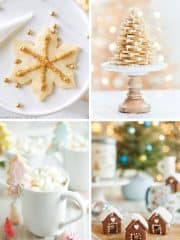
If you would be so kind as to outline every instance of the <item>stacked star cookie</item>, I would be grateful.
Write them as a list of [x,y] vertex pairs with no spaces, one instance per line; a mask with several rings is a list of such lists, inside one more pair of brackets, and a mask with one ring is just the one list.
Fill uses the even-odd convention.
[[114,64],[121,65],[145,65],[152,64],[153,62],[153,44],[149,38],[145,25],[141,12],[136,8],[132,8],[129,15],[123,22],[116,42],[117,47],[112,60],[111,62]]

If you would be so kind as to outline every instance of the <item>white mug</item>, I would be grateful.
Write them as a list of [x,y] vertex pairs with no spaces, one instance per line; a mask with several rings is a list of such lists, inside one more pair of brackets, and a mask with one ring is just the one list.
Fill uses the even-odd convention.
[[[83,200],[77,192],[68,191],[69,179],[63,189],[63,190],[52,191],[46,192],[48,191],[34,191],[30,189],[21,188],[21,198],[22,212],[24,224],[28,230],[37,236],[42,237],[54,236],[62,234],[65,226],[70,224],[78,220],[83,216],[84,212],[84,205]],[[73,201],[79,206],[80,210],[79,214],[69,220],[66,220],[67,212],[67,208],[66,204],[67,200]]]
[[163,174],[165,178],[169,177],[169,176],[174,174],[175,172],[176,167],[175,166],[176,160],[176,156],[169,156],[167,157],[163,160],[158,163],[157,167],[159,171]]
[[80,151],[73,150],[64,148],[63,150],[62,148],[63,159],[64,157],[63,167],[69,174],[71,180],[70,183],[70,189],[74,190],[78,191],[77,190],[85,192],[86,191],[89,189],[89,162],[88,160],[89,156],[89,152],[88,150]]
[[[22,186],[20,188],[20,198],[21,206],[22,210],[23,222],[25,226],[30,232],[39,237],[49,237],[59,235],[63,233],[64,227],[78,220],[84,215],[85,209],[83,200],[80,195],[76,192],[68,191],[69,183],[69,178],[67,174],[66,175],[67,180],[66,183],[60,190],[52,191],[35,191],[31,189],[27,189]],[[66,220],[66,216],[68,216],[67,205],[67,200],[74,202],[80,208],[80,212],[74,217],[70,219]],[[5,182],[0,181],[1,185],[5,187],[9,187]]]

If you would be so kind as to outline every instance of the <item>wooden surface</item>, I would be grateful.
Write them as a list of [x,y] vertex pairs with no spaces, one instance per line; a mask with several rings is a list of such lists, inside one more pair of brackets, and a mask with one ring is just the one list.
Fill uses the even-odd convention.
[[[158,235],[154,235],[148,234],[147,236],[147,240],[180,240],[180,225],[176,224],[178,225],[172,225],[170,229],[170,230],[167,235],[162,236]],[[124,230],[123,228],[123,233],[114,235],[109,235],[109,236],[102,234],[102,228],[100,224],[93,224],[92,229],[93,234],[98,238],[93,238],[96,240],[124,240]]]

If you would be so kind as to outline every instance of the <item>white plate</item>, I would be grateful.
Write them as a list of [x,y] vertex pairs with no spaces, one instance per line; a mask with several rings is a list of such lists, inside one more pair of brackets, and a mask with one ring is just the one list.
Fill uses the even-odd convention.
[[162,63],[158,63],[150,65],[128,66],[112,64],[111,62],[104,62],[103,64],[102,62],[102,67],[107,71],[117,72],[127,74],[125,75],[136,76],[144,75],[150,72],[154,72],[159,71],[163,69],[167,66],[167,64],[163,62]]
[[[22,114],[31,115],[40,115],[49,114],[64,109],[79,99],[84,94],[88,87],[89,69],[89,41],[87,38],[88,30],[88,17],[76,3],[74,0],[6,0],[3,5],[4,10],[0,11],[0,21],[1,23],[20,16],[32,11],[34,15],[33,19],[24,27],[4,43],[0,48],[0,106],[10,111]],[[52,26],[53,23],[58,23],[60,26],[59,34],[63,42],[78,45],[81,49],[78,65],[79,65],[76,75],[76,80],[78,87],[75,89],[61,89],[57,88],[52,95],[43,102],[39,102],[32,91],[31,85],[28,85],[20,89],[16,89],[13,84],[7,84],[2,80],[11,73],[12,69],[14,56],[13,57],[12,44],[15,39],[35,41],[36,40],[37,34],[33,37],[26,34],[27,30],[31,29],[37,33],[42,31],[46,27]],[[53,9],[59,14],[58,18],[51,17],[49,14]],[[21,109],[16,109],[16,103],[21,102],[25,107]]]

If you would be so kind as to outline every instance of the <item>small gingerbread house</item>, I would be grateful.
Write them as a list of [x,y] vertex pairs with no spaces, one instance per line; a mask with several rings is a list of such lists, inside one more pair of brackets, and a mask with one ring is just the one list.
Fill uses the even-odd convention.
[[175,174],[173,175],[168,177],[165,181],[166,185],[169,185],[171,188],[172,192],[179,192],[180,190],[180,174]]
[[122,216],[116,208],[111,207],[102,212],[104,213],[102,213],[100,216],[100,220],[102,224],[103,233],[107,235],[112,234],[116,234],[121,233],[121,228]]
[[129,224],[126,228],[125,236],[125,240],[146,240],[146,233],[148,229],[148,225],[146,220],[139,214],[133,214],[131,222]]
[[171,214],[168,210],[163,207],[159,207],[154,211],[153,212],[148,220],[149,232],[149,233],[154,234],[160,235],[164,235],[166,234],[170,223],[172,219],[172,215]]

